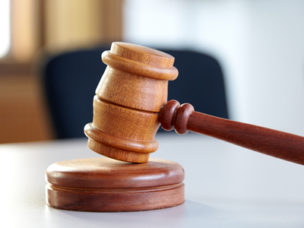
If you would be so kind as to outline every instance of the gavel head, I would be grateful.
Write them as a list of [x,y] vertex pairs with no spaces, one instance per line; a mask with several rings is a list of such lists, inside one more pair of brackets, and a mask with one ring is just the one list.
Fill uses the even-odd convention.
[[93,103],[93,122],[86,125],[84,131],[88,138],[88,147],[94,151],[103,155],[119,160],[137,163],[143,163],[148,161],[150,153],[156,151],[158,147],[158,142],[154,139],[159,126],[158,119],[158,114],[164,104],[167,102],[168,80],[173,80],[177,77],[178,73],[177,69],[173,66],[174,58],[170,55],[160,51],[132,44],[120,42],[113,42],[110,50],[102,53],[102,59],[107,67],[97,87]]

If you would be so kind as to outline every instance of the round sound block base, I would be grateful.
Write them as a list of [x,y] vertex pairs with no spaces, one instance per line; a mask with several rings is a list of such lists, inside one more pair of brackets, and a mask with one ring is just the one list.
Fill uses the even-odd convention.
[[164,208],[176,206],[184,202],[184,183],[183,185],[184,173],[183,168],[178,164],[174,162],[156,159],[150,159],[149,163],[139,164],[133,164],[114,160],[107,158],[92,158],[88,159],[81,159],[58,162],[49,166],[46,173],[47,184],[46,189],[46,200],[48,205],[55,208],[70,210],[104,212],[135,211],[148,210]]

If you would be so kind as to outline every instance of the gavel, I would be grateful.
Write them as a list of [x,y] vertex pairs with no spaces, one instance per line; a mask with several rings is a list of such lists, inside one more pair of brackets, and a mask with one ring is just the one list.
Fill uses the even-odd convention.
[[102,53],[102,59],[107,67],[97,88],[93,103],[93,122],[86,125],[84,131],[88,138],[88,147],[98,153],[114,159],[134,163],[146,163],[149,159],[149,154],[157,150],[158,146],[155,136],[160,125],[166,130],[170,130],[174,127],[177,133],[183,134],[189,130],[210,136],[275,157],[300,164],[304,164],[304,137],[276,130],[230,120],[196,112],[191,104],[180,105],[176,100],[167,101],[168,81],[176,79],[178,71],[174,66],[174,57],[163,52],[142,46],[121,42],[113,42],[110,50]]
[[196,112],[190,103],[181,105],[175,100],[167,101],[168,80],[173,80],[177,77],[178,71],[173,65],[174,59],[171,55],[152,49],[128,43],[113,42],[110,51],[105,51],[102,55],[102,61],[108,65],[97,87],[93,103],[93,122],[86,125],[84,130],[88,138],[88,146],[91,150],[116,160],[100,157],[68,160],[54,163],[49,166],[46,172],[46,201],[48,205],[55,208],[82,211],[109,211],[113,212],[149,210],[172,207],[182,204],[185,200],[184,185],[184,170],[181,165],[175,162],[149,158],[149,154],[157,150],[158,142],[154,139],[160,124],[165,130],[170,130],[174,127],[178,133],[183,134],[188,130],[205,134],[270,155],[304,165],[304,137],[220,118]]

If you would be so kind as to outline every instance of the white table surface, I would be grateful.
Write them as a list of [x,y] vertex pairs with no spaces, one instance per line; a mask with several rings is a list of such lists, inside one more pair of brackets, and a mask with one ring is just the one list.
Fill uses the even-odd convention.
[[174,135],[167,136],[161,135],[157,137],[160,144],[159,150],[151,156],[177,161],[184,167],[186,174],[185,182],[186,186],[186,200],[184,204],[173,208],[140,212],[106,213],[80,212],[60,210],[49,208],[45,203],[45,185],[44,172],[51,163],[63,160],[99,156],[87,148],[85,139],[35,143],[13,144],[6,144],[0,145],[0,153],[1,157],[0,174],[1,185],[0,192],[0,227],[130,227],[134,228],[155,227],[265,227],[304,227],[304,167],[260,154],[223,142],[205,136],[193,135],[180,136]]

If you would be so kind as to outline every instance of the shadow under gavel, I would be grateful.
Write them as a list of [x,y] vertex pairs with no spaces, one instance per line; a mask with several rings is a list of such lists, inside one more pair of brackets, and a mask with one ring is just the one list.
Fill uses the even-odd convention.
[[168,80],[174,80],[178,74],[177,69],[173,66],[174,58],[168,54],[152,49],[128,43],[113,42],[110,51],[103,52],[102,59],[108,65],[98,86],[94,100],[94,111],[93,122],[85,125],[85,134],[89,137],[88,144],[89,148],[96,152],[112,158],[128,162],[141,163],[147,162],[149,158],[149,153],[156,151],[158,146],[155,136],[160,122],[164,129],[169,130],[173,127],[180,135],[188,130],[204,134],[242,146],[265,154],[300,164],[304,164],[304,137],[292,134],[212,116],[194,111],[193,105],[187,104],[180,105],[176,100],[167,101]]

